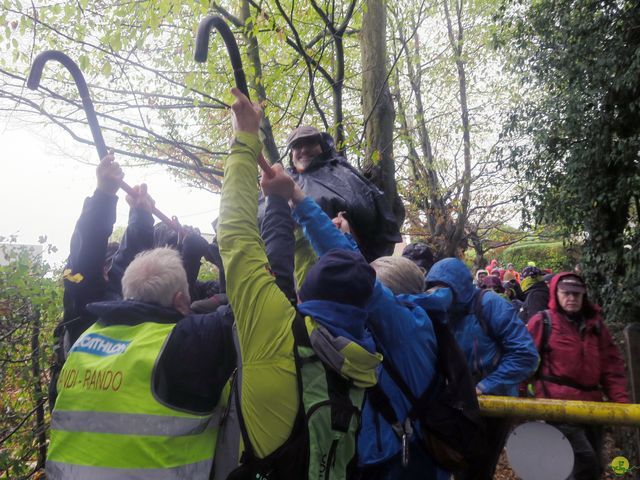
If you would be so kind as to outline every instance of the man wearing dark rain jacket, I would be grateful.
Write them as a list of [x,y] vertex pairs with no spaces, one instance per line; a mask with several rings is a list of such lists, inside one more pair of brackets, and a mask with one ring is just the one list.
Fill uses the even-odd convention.
[[[531,338],[524,325],[517,317],[517,313],[510,303],[493,292],[487,291],[480,296],[480,290],[474,286],[471,273],[461,260],[454,258],[446,258],[433,265],[426,278],[428,289],[440,287],[450,288],[453,293],[453,302],[448,312],[450,328],[457,342],[467,359],[468,366],[477,383],[476,388],[477,394],[517,396],[519,387],[519,383],[527,379],[536,369],[538,362],[538,354]],[[472,466],[459,478],[470,479],[491,479],[509,429],[509,423],[502,419],[487,419],[488,440],[487,453],[482,462]]]
[[[355,453],[355,434],[364,388],[376,383],[375,370],[381,360],[364,328],[366,313],[361,307],[371,295],[376,274],[361,256],[348,252],[334,252],[323,257],[309,272],[299,291],[301,315],[277,285],[271,274],[256,222],[258,203],[256,158],[261,149],[257,133],[262,112],[237,90],[233,89],[236,100],[233,105],[235,140],[226,163],[218,230],[219,247],[227,275],[227,294],[235,315],[243,369],[238,402],[245,449],[241,466],[228,478],[315,478],[344,479],[349,464]],[[287,183],[286,188],[293,189],[293,182],[279,166],[273,166],[276,176],[272,181]],[[263,178],[263,191],[268,196],[273,185]]]
[[66,336],[67,351],[75,340],[97,319],[86,310],[86,305],[92,302],[117,299],[121,298],[121,281],[124,271],[135,255],[141,251],[153,247],[153,218],[150,212],[154,202],[147,194],[146,185],[133,187],[138,193],[137,197],[127,196],[127,202],[131,207],[128,226],[120,244],[107,244],[116,219],[117,192],[124,175],[119,165],[115,162],[112,153],[102,159],[96,170],[97,186],[93,196],[85,199],[81,215],[77,222],[71,239],[69,256],[64,273],[64,319],[61,325]]
[[51,381],[49,387],[49,404],[52,409],[57,395],[56,387],[58,376],[70,348],[80,335],[96,321],[96,316],[86,308],[89,303],[100,301],[121,299],[121,280],[125,269],[137,253],[151,247],[153,242],[153,218],[151,213],[153,202],[144,184],[132,187],[139,194],[134,197],[127,195],[126,199],[130,207],[128,226],[120,243],[108,243],[116,218],[117,192],[124,175],[120,167],[114,160],[113,154],[102,159],[96,170],[97,187],[93,195],[85,199],[82,212],[76,224],[70,243],[70,252],[64,272],[63,318],[54,331],[56,356],[51,369]]
[[544,274],[538,267],[532,266],[527,266],[522,272],[522,281],[521,286],[524,296],[524,302],[519,311],[519,318],[526,324],[537,313],[546,309],[549,301],[549,289],[547,285],[543,280]]
[[379,257],[392,254],[395,244],[402,241],[399,231],[398,221],[386,202],[381,191],[352,167],[336,150],[331,137],[311,126],[300,126],[288,136],[287,146],[290,151],[290,172],[294,180],[306,194],[315,200],[330,218],[335,218],[341,211],[347,216],[360,250],[369,263]]

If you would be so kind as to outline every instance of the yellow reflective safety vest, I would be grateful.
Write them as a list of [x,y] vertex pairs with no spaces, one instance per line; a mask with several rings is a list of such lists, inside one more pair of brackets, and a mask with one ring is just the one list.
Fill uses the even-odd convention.
[[52,415],[50,445],[46,471],[48,480],[104,479],[123,478],[172,480],[177,479],[209,479],[217,436],[218,412],[200,413],[182,411],[165,404],[157,395],[155,388],[155,367],[175,324],[147,322],[133,326],[93,324],[74,344],[62,370],[57,385],[59,393]]

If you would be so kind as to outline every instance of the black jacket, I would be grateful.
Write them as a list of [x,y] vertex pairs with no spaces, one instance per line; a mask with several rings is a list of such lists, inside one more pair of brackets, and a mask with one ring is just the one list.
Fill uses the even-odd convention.
[[523,304],[519,313],[519,318],[527,323],[533,315],[548,308],[549,296],[549,289],[544,281],[541,281],[534,284],[524,293],[525,297],[524,304]]
[[305,193],[316,201],[327,215],[332,218],[342,211],[347,212],[347,217],[358,238],[358,245],[365,258],[370,262],[381,256],[392,255],[395,244],[402,241],[397,221],[382,192],[372,183],[355,170],[344,158],[334,152],[315,157],[305,172],[299,174],[294,168],[290,169],[291,175]]
[[200,235],[196,233],[187,236],[184,240],[181,246],[180,251],[184,268],[187,275],[190,296],[192,301],[200,300],[211,296],[220,292],[220,286],[219,282],[211,280],[205,282],[197,280],[201,264],[202,257],[209,258],[209,253],[212,246]]
[[294,233],[295,224],[287,201],[281,197],[274,195],[266,198],[265,207],[265,214],[260,223],[260,232],[265,244],[265,249],[272,273],[275,277],[277,285],[294,305],[297,301],[294,276],[294,263],[295,241]]
[[94,302],[121,298],[121,280],[127,266],[139,252],[151,248],[153,241],[153,218],[149,212],[139,209],[131,209],[127,229],[114,256],[106,280],[104,274],[107,251],[108,239],[112,232],[116,217],[117,196],[96,190],[93,196],[86,199],[71,239],[70,252],[65,270],[63,305],[64,309],[63,321],[57,330],[58,335],[66,331],[69,347],[95,321],[95,317],[85,309],[88,304]]

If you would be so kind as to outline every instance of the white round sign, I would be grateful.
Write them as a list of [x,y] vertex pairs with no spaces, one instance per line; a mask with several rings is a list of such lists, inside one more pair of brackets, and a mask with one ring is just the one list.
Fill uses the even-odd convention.
[[510,465],[518,476],[524,480],[566,480],[572,472],[574,461],[574,454],[571,445],[560,430],[543,422],[530,422],[519,425],[511,432],[506,443],[506,453]]

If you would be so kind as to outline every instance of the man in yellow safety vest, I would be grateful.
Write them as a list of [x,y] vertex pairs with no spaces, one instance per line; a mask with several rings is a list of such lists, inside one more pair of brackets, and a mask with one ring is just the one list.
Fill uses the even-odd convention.
[[47,463],[47,478],[55,480],[130,478],[143,479],[208,479],[210,473],[217,434],[219,399],[235,365],[235,354],[232,337],[232,316],[218,312],[205,315],[189,314],[189,297],[187,279],[179,253],[169,248],[158,248],[140,254],[128,267],[122,280],[124,301],[93,303],[88,307],[99,319],[77,340],[71,349],[58,381],[59,392],[52,415],[50,448]]

